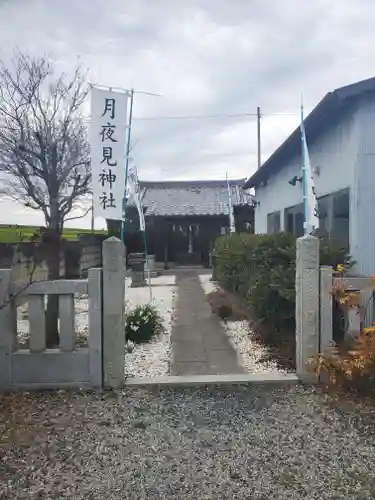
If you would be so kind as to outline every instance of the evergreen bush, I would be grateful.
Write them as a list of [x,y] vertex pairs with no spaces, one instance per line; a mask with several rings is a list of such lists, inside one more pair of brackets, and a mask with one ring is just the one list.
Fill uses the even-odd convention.
[[[218,238],[215,243],[216,267],[217,280],[224,289],[237,294],[245,298],[254,318],[268,323],[276,335],[283,328],[294,328],[295,314],[295,280],[296,258],[296,239],[294,235],[287,233],[281,233],[273,235],[240,234],[236,233]],[[353,262],[347,252],[333,241],[321,240],[320,251],[320,264],[335,267],[340,263],[347,268],[352,266]]]
[[164,328],[163,319],[160,315],[156,307],[150,304],[145,304],[143,305],[139,305],[128,312],[126,318],[125,331],[126,339],[138,344],[150,342],[153,337],[164,332]]

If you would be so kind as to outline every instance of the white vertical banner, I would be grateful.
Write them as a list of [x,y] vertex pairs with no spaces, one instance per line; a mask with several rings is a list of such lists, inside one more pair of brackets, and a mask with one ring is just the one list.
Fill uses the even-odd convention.
[[138,211],[140,227],[140,231],[145,231],[145,222],[144,213],[142,205],[140,189],[138,178],[138,174],[137,169],[134,165],[129,169],[128,178],[128,184],[129,194],[133,199],[133,201]]
[[229,217],[230,227],[230,233],[235,233],[235,223],[233,209],[231,193],[231,187],[229,183],[228,176],[226,173],[226,178],[228,194]]
[[316,195],[314,179],[311,164],[310,157],[307,144],[306,135],[303,119],[302,118],[301,125],[302,153],[302,157],[304,162],[303,169],[303,178],[305,193],[305,234],[311,234],[319,228],[319,221],[318,204]]
[[126,143],[128,93],[118,92],[91,86],[91,160],[93,196],[95,217],[118,220],[122,220],[122,207],[125,185],[125,165]]

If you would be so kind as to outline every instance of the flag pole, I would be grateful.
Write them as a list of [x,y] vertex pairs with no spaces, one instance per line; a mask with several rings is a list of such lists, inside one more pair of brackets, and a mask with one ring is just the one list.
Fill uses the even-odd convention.
[[145,256],[148,278],[150,302],[152,302],[151,272],[149,268],[149,260],[147,244],[147,240],[145,220],[142,204],[140,190],[138,175],[138,170],[136,166],[133,166],[132,172],[130,175],[130,184],[131,190],[133,194],[135,204],[137,208],[139,217],[140,229],[143,234],[143,241]]
[[146,229],[144,229],[143,234],[143,239],[145,254],[146,263],[147,269],[148,279],[149,291],[150,301],[151,303],[153,298],[152,295],[151,277],[151,273],[149,268],[149,264],[148,251],[147,244]]
[[[142,216],[143,218],[143,239],[145,254],[148,278],[149,290],[150,301],[151,303],[153,298],[152,293],[151,276],[151,272],[149,268],[149,262],[148,251],[147,242],[146,227],[144,214],[144,212]],[[142,211],[143,213],[143,209],[140,194],[140,188],[138,176],[138,170],[136,166],[135,168],[135,173],[137,186],[137,190],[139,199],[139,207]]]
[[228,174],[226,171],[226,178],[228,195],[229,215],[229,219],[230,233],[235,232],[235,228],[233,211],[231,193],[231,191],[228,178]]
[[305,143],[304,120],[304,113],[303,102],[303,98],[301,95],[301,123],[300,127],[301,137],[301,166],[302,188],[303,203],[304,223],[304,235],[307,231],[307,207],[306,172],[306,153],[305,155],[306,147]]
[[127,139],[127,143],[125,163],[125,180],[124,193],[122,207],[122,213],[121,234],[120,239],[124,242],[125,225],[126,215],[126,207],[127,185],[129,165],[130,145],[131,137],[132,117],[133,111],[134,89],[131,89],[130,94],[130,103],[129,118]]

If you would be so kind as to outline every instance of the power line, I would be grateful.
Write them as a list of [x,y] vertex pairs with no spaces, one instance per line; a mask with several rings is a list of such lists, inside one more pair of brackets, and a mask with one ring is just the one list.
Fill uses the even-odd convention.
[[[205,119],[213,119],[228,118],[251,117],[257,117],[257,113],[239,113],[235,114],[219,114],[203,115],[169,116],[142,117],[133,117],[134,120],[150,121],[165,120],[182,120]],[[262,117],[267,116],[298,116],[298,113],[262,113]]]
[[[187,120],[206,120],[228,118],[236,118],[257,117],[257,113],[239,113],[235,114],[197,115],[185,115],[175,116],[153,116],[149,117],[145,116],[133,116],[133,121],[152,121]],[[295,117],[299,116],[298,113],[262,113],[261,119],[265,117],[280,116],[291,116]],[[85,117],[84,120],[86,122],[90,122],[92,117]]]

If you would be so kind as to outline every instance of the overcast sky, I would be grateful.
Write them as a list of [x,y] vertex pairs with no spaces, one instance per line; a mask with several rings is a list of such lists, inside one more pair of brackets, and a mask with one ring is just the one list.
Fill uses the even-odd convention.
[[[256,116],[208,118],[162,119],[164,117],[255,114],[258,105],[262,113],[262,158],[263,162],[298,124],[300,100],[303,93],[306,112],[310,111],[325,94],[337,87],[375,75],[375,0],[63,0],[0,0],[0,56],[7,61],[16,47],[34,54],[50,53],[62,70],[74,69],[78,57],[89,72],[89,80],[93,83],[141,90],[162,95],[158,97],[135,94],[133,138],[138,140],[133,154],[142,178],[146,180],[224,178],[226,170],[230,178],[247,177],[256,170]],[[43,217],[3,201],[0,205],[0,223],[43,223]],[[88,218],[79,225],[90,224]]]

